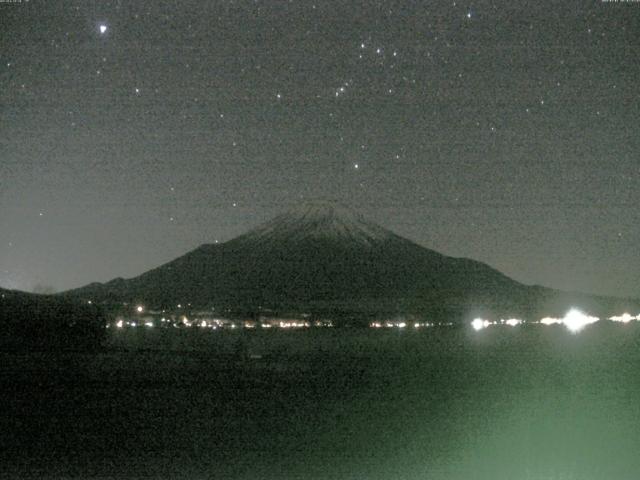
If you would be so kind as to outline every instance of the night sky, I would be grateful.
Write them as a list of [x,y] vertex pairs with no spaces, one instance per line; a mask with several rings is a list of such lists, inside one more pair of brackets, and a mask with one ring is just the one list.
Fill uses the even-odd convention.
[[640,297],[640,60],[640,3],[592,0],[475,2],[379,1],[141,1],[1,0],[0,13],[0,287],[56,292],[91,282],[134,276],[205,243],[223,242],[307,199],[332,199],[347,204],[383,226],[439,252],[482,260],[517,280],[571,290]]

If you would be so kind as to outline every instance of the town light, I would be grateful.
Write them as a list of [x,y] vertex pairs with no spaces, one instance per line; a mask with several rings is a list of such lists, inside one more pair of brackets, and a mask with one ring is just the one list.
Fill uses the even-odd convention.
[[575,333],[583,329],[587,325],[597,322],[599,318],[586,315],[580,311],[576,309],[571,309],[565,316],[563,320],[564,325],[571,331]]
[[490,321],[480,318],[476,318],[471,322],[471,326],[475,329],[474,330],[478,331],[489,326],[491,323]]
[[637,318],[625,312],[620,316],[613,316],[609,318],[611,321],[624,323],[628,323],[633,320],[636,320]]
[[539,323],[544,324],[542,325],[562,324],[563,320],[559,318],[549,317],[545,317],[541,319]]

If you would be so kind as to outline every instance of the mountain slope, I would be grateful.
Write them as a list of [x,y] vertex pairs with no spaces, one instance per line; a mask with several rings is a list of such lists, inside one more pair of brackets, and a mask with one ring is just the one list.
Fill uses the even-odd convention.
[[345,207],[328,203],[313,203],[290,211],[226,243],[204,245],[164,265],[129,280],[117,279],[105,284],[92,284],[68,293],[101,302],[142,302],[150,306],[170,308],[180,303],[201,307],[222,307],[254,312],[264,308],[332,314],[350,312],[355,314],[372,313],[410,312],[442,317],[460,316],[489,312],[502,315],[532,315],[542,299],[551,306],[557,296],[553,290],[524,286],[486,265],[469,259],[449,257],[420,246],[368,221]]

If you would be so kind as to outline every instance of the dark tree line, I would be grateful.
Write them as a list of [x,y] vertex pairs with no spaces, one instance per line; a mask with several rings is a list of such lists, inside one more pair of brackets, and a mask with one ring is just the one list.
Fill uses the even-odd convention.
[[37,295],[3,290],[0,299],[0,349],[7,350],[87,350],[99,348],[105,337],[106,319],[101,310],[95,306],[82,301],[51,295]]

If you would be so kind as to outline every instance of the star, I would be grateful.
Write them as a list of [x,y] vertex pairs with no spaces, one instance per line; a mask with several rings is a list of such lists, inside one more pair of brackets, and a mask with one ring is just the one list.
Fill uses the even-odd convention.
[[108,28],[106,24],[100,24],[99,27],[99,31],[101,35],[103,35],[107,32]]

